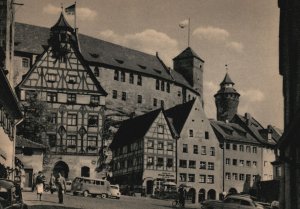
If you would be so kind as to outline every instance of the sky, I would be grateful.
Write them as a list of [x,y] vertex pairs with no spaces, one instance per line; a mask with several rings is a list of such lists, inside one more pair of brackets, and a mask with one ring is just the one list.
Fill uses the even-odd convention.
[[[226,71],[225,65],[228,64],[228,71],[237,91],[241,94],[238,113],[243,115],[247,112],[257,119],[264,126],[270,124],[283,128],[283,110],[282,79],[279,74],[278,61],[278,43],[279,11],[276,1],[270,0],[132,0],[76,0],[77,13],[76,25],[81,33],[151,54],[159,53],[159,55],[168,66],[173,67],[172,59],[187,47],[188,28],[179,28],[179,23],[190,18],[190,47],[205,61],[204,70],[204,108],[208,118],[216,118],[216,110],[214,102],[214,95],[219,88],[219,84],[224,78]],[[72,5],[75,1],[67,0],[19,0],[24,6],[17,6],[16,15],[16,21],[41,26],[51,27],[57,20],[61,11],[61,6],[66,7]],[[70,24],[74,26],[74,16],[68,14],[67,18]]]

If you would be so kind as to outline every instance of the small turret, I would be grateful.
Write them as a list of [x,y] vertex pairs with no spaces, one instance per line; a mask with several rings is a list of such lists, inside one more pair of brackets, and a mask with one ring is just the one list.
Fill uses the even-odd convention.
[[70,44],[72,40],[73,40],[75,36],[75,32],[74,30],[69,24],[66,20],[63,14],[62,12],[58,20],[55,25],[51,27],[50,31],[50,39],[48,40],[48,44],[52,47],[53,57],[57,58],[61,61],[65,61],[65,57],[68,53],[70,49]]
[[227,72],[223,80],[220,84],[220,90],[214,95],[215,99],[215,103],[217,108],[217,120],[224,121],[229,121],[233,118],[235,114],[237,114],[238,107],[240,94],[233,88],[234,84],[234,83],[231,79],[228,73]]

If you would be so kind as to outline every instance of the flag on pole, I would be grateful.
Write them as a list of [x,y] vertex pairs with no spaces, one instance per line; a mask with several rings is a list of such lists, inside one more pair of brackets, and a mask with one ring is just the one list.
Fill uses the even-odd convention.
[[75,8],[76,4],[74,4],[70,6],[66,8],[65,9],[65,13],[68,15],[75,15]]
[[190,20],[186,19],[184,20],[179,23],[179,27],[182,28],[184,28],[188,26],[189,25],[189,21]]

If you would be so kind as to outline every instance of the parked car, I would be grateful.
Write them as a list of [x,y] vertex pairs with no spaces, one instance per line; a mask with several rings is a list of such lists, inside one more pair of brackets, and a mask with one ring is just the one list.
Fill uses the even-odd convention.
[[28,209],[28,206],[23,202],[21,188],[19,184],[15,183],[12,181],[5,179],[0,179],[0,208],[3,209]]
[[99,195],[103,198],[107,198],[109,195],[109,189],[110,183],[106,180],[100,179],[96,179],[84,177],[76,177],[73,181],[71,187],[71,189],[73,193],[73,195],[81,194],[86,197],[90,195],[94,197],[98,196]]
[[67,181],[66,182],[66,192],[71,192],[72,188],[72,182],[73,181],[69,180]]
[[119,185],[110,185],[109,190],[109,197],[113,198],[120,199],[121,194],[120,192]]
[[254,200],[252,200],[250,196],[238,195],[231,195],[227,197],[222,201],[220,200],[208,200],[203,202],[202,205],[201,209],[264,209],[264,208],[261,204],[257,204]]

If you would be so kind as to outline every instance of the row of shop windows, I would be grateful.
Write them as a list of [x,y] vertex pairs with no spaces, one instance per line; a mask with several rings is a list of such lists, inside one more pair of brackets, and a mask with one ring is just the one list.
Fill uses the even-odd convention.
[[[179,175],[179,181],[182,182],[195,182],[195,174],[191,174],[181,173]],[[200,174],[199,177],[199,183],[203,183],[212,184],[214,183],[214,175],[206,175]]]
[[[248,160],[247,161],[243,160],[234,159],[226,158],[225,163],[226,165],[230,165],[232,164],[234,166],[245,166],[245,165],[248,167],[254,166],[252,167],[257,167],[257,161],[252,161],[252,162]],[[239,161],[239,165],[238,163]],[[246,164],[245,163],[246,161]]]
[[[236,144],[234,144],[226,143],[226,149],[228,150],[233,149],[231,150],[237,151],[238,149],[238,145]],[[244,150],[245,146],[243,145],[239,145],[239,149],[240,152],[244,152]],[[246,146],[246,152],[251,153],[251,146]],[[257,153],[257,147],[253,146],[252,149],[252,153]]]
[[[201,146],[200,154],[203,155],[207,155],[207,147],[205,146]],[[209,150],[209,155],[211,156],[215,156],[215,147],[210,147]],[[184,153],[188,153],[188,144],[183,144],[182,151]],[[198,145],[193,145],[193,153],[195,154],[199,154],[198,149]]]

